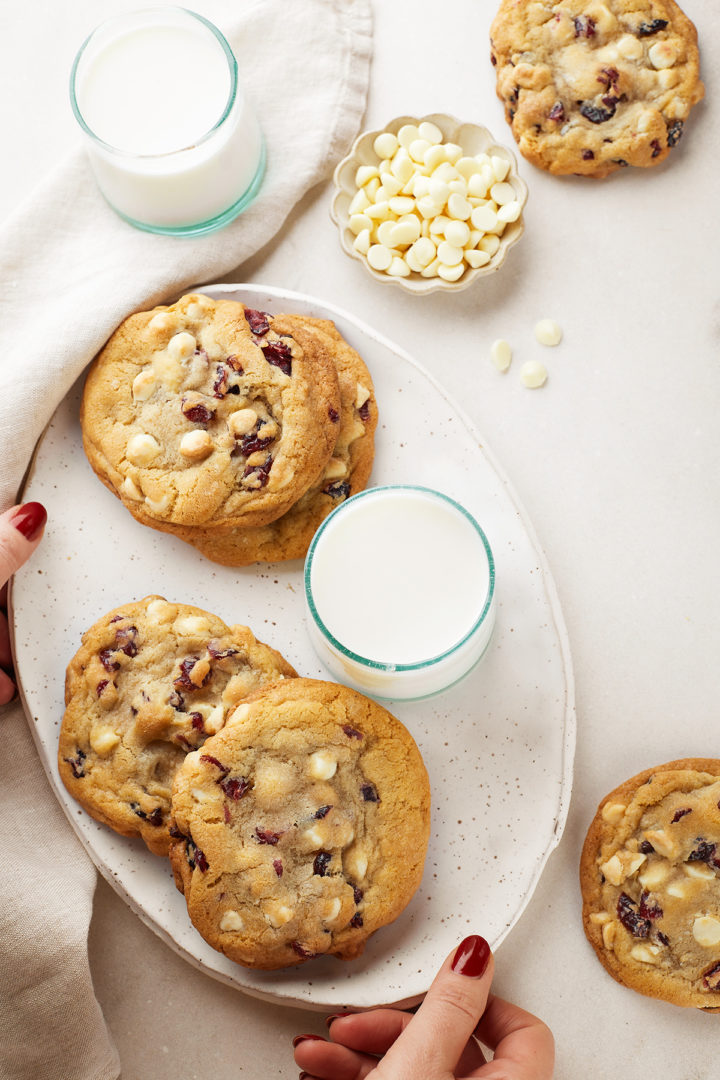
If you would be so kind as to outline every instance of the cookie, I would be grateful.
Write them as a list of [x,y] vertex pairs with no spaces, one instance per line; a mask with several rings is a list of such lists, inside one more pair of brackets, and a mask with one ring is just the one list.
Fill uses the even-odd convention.
[[584,843],[580,869],[585,933],[604,967],[619,982],[641,993],[682,1006],[692,1006],[708,1011],[720,1011],[720,760],[691,758],[672,762],[644,772],[625,782],[602,800]]
[[68,791],[93,817],[124,836],[140,836],[155,854],[167,854],[169,843],[168,820],[172,779],[184,756],[222,728],[229,710],[259,687],[275,680],[295,677],[296,671],[273,649],[257,641],[245,626],[227,626],[217,617],[193,606],[170,603],[156,595],[112,610],[84,634],[81,647],[68,666],[66,678],[66,707],[60,734],[58,760],[60,776]]
[[578,174],[600,177],[627,165],[645,167],[660,164],[677,144],[692,106],[701,100],[705,92],[700,78],[696,28],[673,0],[565,0],[543,3],[522,3],[517,0],[503,0],[491,28],[491,58],[497,72],[497,90],[521,153],[533,164],[556,174]]
[[174,823],[170,857],[179,889],[185,894],[191,921],[210,945],[244,966],[271,970],[295,964],[324,953],[351,960],[362,952],[369,935],[401,914],[420,884],[429,834],[430,791],[427,774],[417,746],[403,725],[378,704],[345,687],[311,679],[294,679],[259,692],[233,712],[226,726],[199,751],[188,755],[174,781],[172,807]]
[[173,533],[194,546],[212,561],[229,566],[242,566],[257,562],[276,562],[304,557],[317,529],[328,514],[344,500],[365,488],[371,472],[374,454],[374,436],[378,414],[371,377],[361,357],[341,336],[332,322],[303,316],[284,316],[276,317],[275,324],[293,334],[301,327],[312,333],[330,353],[337,369],[340,392],[340,408],[338,420],[338,435],[333,455],[318,481],[282,517],[265,526],[226,530],[174,528]]
[[141,523],[163,530],[166,525],[225,527],[262,525],[282,515],[316,480],[331,457],[336,440],[339,391],[335,366],[313,336],[299,329],[296,335],[275,331],[271,319],[262,335],[253,332],[253,314],[238,302],[188,295],[170,307],[132,315],[120,326],[91,366],[86,382],[81,411],[84,447],[93,469]]

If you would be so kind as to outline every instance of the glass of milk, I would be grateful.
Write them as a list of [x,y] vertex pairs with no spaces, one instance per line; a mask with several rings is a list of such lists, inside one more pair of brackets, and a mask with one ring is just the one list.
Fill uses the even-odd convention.
[[238,81],[237,61],[228,43],[217,27],[201,16],[181,8],[162,7],[117,16],[100,25],[86,40],[75,59],[70,80],[71,107],[85,135],[92,168],[101,192],[113,209],[131,224],[151,232],[176,235],[198,235],[223,227],[251,203],[259,189],[265,169],[264,143],[257,120]]
[[465,508],[444,494],[414,485],[371,488],[341,503],[325,520],[314,537],[304,566],[307,623],[312,644],[322,662],[337,680],[378,698],[399,700],[425,697],[450,687],[470,671],[487,649],[495,619],[495,570],[492,552],[485,533]]

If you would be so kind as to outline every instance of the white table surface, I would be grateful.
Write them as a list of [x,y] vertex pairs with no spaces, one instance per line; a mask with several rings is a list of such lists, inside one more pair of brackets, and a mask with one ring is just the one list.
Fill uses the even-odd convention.
[[[720,695],[719,543],[720,539],[720,215],[717,208],[718,62],[711,49],[720,39],[720,14],[714,0],[686,0],[684,7],[699,27],[707,101],[694,110],[683,141],[667,163],[652,171],[628,170],[601,182],[553,178],[520,161],[530,189],[525,236],[498,275],[463,293],[419,299],[375,282],[342,253],[328,215],[329,185],[320,185],[294,210],[281,234],[244,267],[236,279],[296,289],[344,306],[402,345],[442,381],[478,425],[526,506],[550,560],[568,624],[576,675],[578,732],[574,794],[564,840],[552,856],[528,909],[499,951],[496,990],[546,1019],[557,1037],[557,1080],[659,1079],[704,1080],[717,1076],[716,1018],[641,997],[617,985],[603,970],[583,937],[577,876],[579,849],[598,800],[619,782],[642,769],[682,756],[720,756],[715,723]],[[90,955],[97,993],[120,1052],[124,1080],[175,1080],[295,1077],[289,1038],[298,1031],[325,1031],[320,1015],[267,1005],[214,982],[179,959],[144,926],[101,879],[90,937]],[[376,0],[375,58],[365,127],[379,127],[396,114],[444,111],[487,126],[511,146],[488,57],[488,28],[496,7],[494,0]],[[5,217],[77,136],[67,100],[67,73],[75,49],[91,27],[109,14],[142,6],[127,0],[28,1],[13,11],[5,0],[0,90],[4,142],[0,175],[0,217]],[[560,348],[544,349],[533,340],[533,325],[541,316],[557,318],[566,334]],[[519,381],[520,364],[529,357],[544,360],[551,375],[544,389],[529,392]],[[499,375],[489,361],[489,346],[497,336],[510,339],[516,354],[509,374]],[[194,0],[193,7],[213,19],[219,9],[210,0]]]

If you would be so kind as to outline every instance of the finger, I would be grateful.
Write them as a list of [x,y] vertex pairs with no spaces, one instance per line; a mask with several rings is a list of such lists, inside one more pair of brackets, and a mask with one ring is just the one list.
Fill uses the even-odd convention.
[[363,1080],[378,1064],[377,1059],[368,1055],[358,1053],[343,1046],[315,1037],[308,1038],[300,1036],[294,1040],[296,1065],[318,1080]]
[[[494,1063],[502,1069],[497,1074],[508,1080],[551,1080],[554,1066],[554,1039],[548,1027],[537,1017],[498,997],[492,996],[476,1030],[475,1035],[487,1046],[495,1052]],[[479,1075],[484,1077],[482,1070]]]
[[5,583],[19,567],[25,563],[40,542],[47,517],[46,511],[40,503],[32,502],[11,508],[0,516],[0,583]]
[[485,1054],[475,1038],[471,1037],[462,1053],[455,1067],[456,1075],[463,1077],[468,1077],[485,1064],[486,1060]]
[[329,1035],[331,1040],[354,1050],[370,1054],[384,1054],[409,1024],[413,1015],[396,1009],[375,1009],[365,1013],[359,1013],[333,1019],[329,1024]]
[[401,1035],[389,1050],[383,1062],[394,1080],[413,1080],[417,1077],[445,1072],[453,1072],[485,1008],[493,975],[493,960],[489,945],[481,936],[473,935],[464,940],[446,960],[432,984],[422,1004]]
[[8,626],[6,617],[4,613],[0,610],[0,667],[8,669],[12,667],[12,657],[10,647]]
[[0,670],[0,706],[7,704],[13,699],[16,689],[14,682],[5,672]]

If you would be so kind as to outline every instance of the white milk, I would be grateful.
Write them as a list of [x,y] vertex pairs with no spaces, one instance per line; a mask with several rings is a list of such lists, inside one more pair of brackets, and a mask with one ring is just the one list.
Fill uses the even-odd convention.
[[235,59],[221,34],[199,17],[180,9],[168,8],[134,13],[109,20],[93,33],[78,54],[70,85],[77,117],[87,134],[91,162],[101,191],[116,210],[137,224],[163,231],[186,231],[225,215],[230,219],[255,193],[263,169],[263,146],[258,124],[238,85]]
[[319,657],[339,680],[382,697],[407,698],[426,696],[452,684],[470,669],[487,647],[494,620],[494,568],[489,546],[477,523],[461,508],[442,495],[422,489],[394,487],[371,489],[341,505],[325,522],[314,539],[306,566],[306,593],[310,634]]

